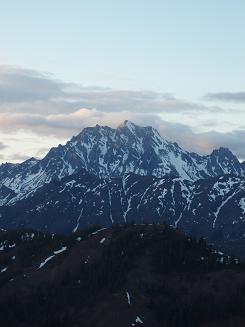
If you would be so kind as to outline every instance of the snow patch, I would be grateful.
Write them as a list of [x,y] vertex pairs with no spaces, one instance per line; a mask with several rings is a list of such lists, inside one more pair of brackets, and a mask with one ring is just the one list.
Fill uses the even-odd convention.
[[53,252],[54,254],[50,256],[43,261],[38,268],[39,269],[41,269],[44,265],[45,267],[46,263],[53,259],[55,256],[56,255],[61,253],[65,251],[66,249],[67,251],[67,247],[63,246],[61,249]]
[[126,292],[127,300],[129,305],[131,305],[131,301],[130,296],[128,292]]

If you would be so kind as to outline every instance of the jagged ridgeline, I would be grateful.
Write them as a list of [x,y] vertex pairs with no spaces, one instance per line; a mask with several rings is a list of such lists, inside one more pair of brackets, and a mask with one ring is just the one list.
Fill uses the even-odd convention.
[[86,128],[77,136],[68,141],[66,145],[53,148],[42,160],[30,159],[20,164],[4,164],[0,166],[0,179],[1,183],[0,194],[1,201],[0,214],[0,227],[7,229],[30,228],[50,232],[71,233],[83,228],[96,224],[107,226],[135,221],[139,223],[150,222],[160,223],[165,222],[175,227],[179,227],[192,234],[207,237],[213,242],[228,243],[236,248],[239,243],[239,255],[245,232],[245,188],[244,165],[227,149],[214,150],[210,156],[202,156],[184,151],[175,143],[164,140],[154,128],[137,126],[127,120],[116,129],[100,126]]
[[37,160],[32,158],[20,164],[4,164],[0,166],[0,194],[1,204],[13,203],[20,198],[26,197],[38,188],[54,179],[61,179],[66,176],[79,172],[82,167],[99,178],[120,177],[130,172],[142,175],[152,175],[158,177],[162,177],[167,175],[176,176],[191,181],[195,181],[201,178],[213,177],[228,174],[239,176],[244,176],[244,167],[232,153],[227,148],[222,148],[213,151],[211,155],[203,156],[183,150],[175,143],[170,142],[161,137],[157,130],[151,127],[140,127],[128,121],[126,121],[116,129],[105,126],[87,127],[81,133],[74,137],[63,146],[61,144],[56,148],[52,148],[46,156],[41,160]]
[[244,300],[245,292],[245,268],[243,263],[209,247],[203,239],[196,240],[164,225],[125,225],[107,229],[95,227],[66,236],[56,235],[28,230],[0,232],[0,301],[2,326],[30,326],[37,327],[41,326],[64,327],[72,326],[97,327],[108,326],[191,327],[214,327],[245,326],[245,314]]

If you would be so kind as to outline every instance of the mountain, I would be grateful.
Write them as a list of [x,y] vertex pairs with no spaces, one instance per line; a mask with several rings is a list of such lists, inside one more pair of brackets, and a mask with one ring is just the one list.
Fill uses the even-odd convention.
[[188,231],[197,235],[203,234],[203,230],[205,230],[205,236],[217,239],[244,239],[245,235],[245,178],[226,176],[220,176],[222,177],[196,181],[192,195],[188,204],[187,213],[183,212],[184,219],[179,222],[178,226],[183,228]]
[[4,205],[13,199],[16,199],[18,195],[21,191],[21,188],[18,190],[17,186],[19,186],[26,189],[26,184],[28,184],[28,179],[30,175],[30,172],[34,166],[38,163],[38,160],[34,158],[31,158],[19,164],[6,163],[1,165],[0,168],[0,205]]
[[[228,175],[200,180],[193,182],[177,177],[175,178],[168,176],[161,178],[132,174],[128,174],[121,178],[101,179],[83,169],[78,173],[64,178],[60,181],[55,180],[43,186],[27,198],[19,201],[13,205],[0,207],[0,228],[9,229],[30,228],[57,233],[71,233],[83,228],[97,224],[104,227],[131,222],[142,223],[166,223],[175,227],[179,227],[190,234],[205,237],[214,242],[245,241],[245,178],[241,177]],[[239,254],[245,255],[245,250]]]
[[43,186],[27,198],[19,201],[13,205],[0,207],[0,227],[8,229],[29,228],[52,232],[67,233],[96,224],[103,226],[109,226],[114,223],[119,224],[132,221],[139,222],[157,222],[166,221],[173,224],[178,218],[184,209],[191,194],[191,189],[192,183],[180,178],[170,178],[172,177],[159,178],[152,176],[144,176],[133,174],[128,174],[121,178],[101,179],[83,169],[78,173],[64,178],[60,181],[55,180]]
[[30,231],[0,231],[0,301],[2,326],[35,327],[47,326],[71,327],[80,326],[87,327],[136,326],[163,327],[214,327],[244,326],[245,322],[244,298],[245,294],[245,268],[243,263],[211,248],[202,239],[198,240],[189,237],[164,225],[126,225],[107,229],[92,229],[66,236]]
[[209,156],[201,156],[197,154],[188,152],[182,149],[175,143],[170,142],[162,138],[158,132],[153,127],[140,127],[128,121],[126,121],[115,129],[105,126],[99,126],[84,128],[82,132],[67,142],[64,146],[60,145],[56,148],[52,148],[46,156],[41,160],[31,159],[20,164],[4,164],[0,166],[0,186],[5,188],[3,190],[0,188],[0,205],[13,203],[20,199],[27,197],[40,187],[54,179],[60,180],[65,177],[78,172],[83,168],[89,172],[101,178],[121,177],[128,173],[135,173],[141,175],[152,175],[157,177],[170,176],[174,176],[191,181],[195,181],[201,178],[213,177],[228,174],[240,176],[244,176],[244,169],[236,157],[227,148],[222,148],[215,150]]

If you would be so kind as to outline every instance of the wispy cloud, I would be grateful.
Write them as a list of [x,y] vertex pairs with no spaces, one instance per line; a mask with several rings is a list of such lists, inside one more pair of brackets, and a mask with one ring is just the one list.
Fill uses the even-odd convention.
[[80,108],[97,109],[104,112],[120,112],[125,110],[143,113],[163,113],[194,112],[223,110],[213,106],[208,107],[201,104],[189,102],[175,97],[172,94],[156,92],[149,90],[115,90],[108,88],[96,87],[98,86],[87,87],[75,84],[62,82],[53,78],[49,75],[32,70],[29,70],[10,66],[0,65],[0,112],[4,113],[8,112],[23,113],[40,113],[44,115],[48,115],[58,113],[67,113],[76,111]]
[[[204,114],[208,116],[216,112],[220,113],[225,112],[222,108],[195,103],[179,99],[170,94],[144,90],[133,91],[127,90],[116,90],[94,86],[88,87],[67,83],[54,79],[51,75],[17,67],[0,65],[0,127],[1,133],[14,134],[18,131],[30,132],[40,136],[40,147],[35,145],[36,153],[42,154],[47,151],[41,151],[42,145],[41,138],[48,135],[64,139],[80,132],[84,127],[102,124],[115,127],[124,120],[128,119],[142,125],[151,125],[157,128],[165,138],[175,141],[188,150],[203,153],[209,153],[213,148],[221,146],[228,146],[241,158],[245,158],[245,131],[237,129],[229,133],[220,133],[213,131],[205,133],[195,132],[189,125],[182,123],[172,123],[163,119],[164,114],[183,115],[197,115]],[[29,157],[29,154],[12,153],[8,155],[8,159],[12,159],[16,161]],[[215,122],[210,120],[209,126],[215,127]],[[0,143],[0,149],[5,149],[6,145]]]
[[30,156],[20,153],[14,153],[10,155],[9,158],[11,161],[18,161],[22,162],[30,158]]
[[203,97],[207,100],[212,101],[230,102],[241,103],[245,102],[245,92],[220,92],[216,93],[209,93]]
[[7,148],[7,145],[1,142],[0,143],[0,150]]
[[233,151],[241,160],[245,160],[245,129],[238,129],[231,132],[222,133],[215,131],[211,131],[198,133],[193,131],[193,129],[189,126],[184,124],[180,124],[165,122],[160,121],[158,125],[160,131],[162,135],[166,135],[167,138],[173,141],[175,141],[185,149],[191,151],[198,153],[204,154],[208,154],[214,149],[221,147],[227,147]]
[[14,129],[29,129],[41,135],[59,135],[63,138],[69,138],[73,135],[79,133],[84,127],[91,126],[98,124],[116,127],[126,118],[136,123],[144,126],[151,125],[159,130],[163,137],[177,143],[187,150],[203,154],[208,154],[215,148],[222,146],[230,148],[241,159],[245,159],[245,129],[240,129],[227,133],[223,133],[212,131],[201,133],[194,132],[192,128],[185,124],[168,122],[153,114],[147,114],[133,113],[129,111],[115,112],[109,113],[99,111],[93,108],[92,110],[84,108],[72,113],[66,114],[49,115],[45,116],[37,115],[12,114],[7,117],[0,117],[0,125],[3,120],[7,131],[9,125]]

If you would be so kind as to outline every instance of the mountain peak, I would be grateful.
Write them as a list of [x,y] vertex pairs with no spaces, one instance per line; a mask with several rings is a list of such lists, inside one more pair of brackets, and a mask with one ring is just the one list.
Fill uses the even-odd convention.
[[216,155],[230,157],[235,157],[233,153],[232,154],[231,150],[225,147],[221,147],[212,151],[211,155],[213,155],[218,156]]
[[123,130],[127,131],[127,130],[131,132],[131,134],[141,134],[147,132],[147,133],[152,132],[160,137],[161,137],[158,131],[152,127],[150,126],[141,126],[134,123],[128,120],[126,120],[118,126],[117,130]]
[[31,157],[26,160],[25,159],[26,164],[28,162],[37,162],[38,160],[38,159],[34,157]]
[[125,120],[125,121],[121,123],[118,127],[120,129],[125,128],[129,128],[127,129],[133,130],[136,126],[135,124],[128,120]]
[[228,148],[221,148],[214,150],[212,154],[208,156],[201,156],[197,154],[190,153],[184,150],[176,144],[163,139],[156,129],[150,126],[139,126],[128,120],[124,120],[116,129],[106,126],[97,125],[93,127],[86,127],[80,133],[65,144],[51,149],[45,157],[41,160],[37,160],[32,158],[21,164],[15,165],[8,164],[0,166],[0,184],[2,184],[18,193],[16,198],[20,199],[38,188],[54,179],[60,180],[64,177],[77,173],[80,169],[84,168],[89,172],[101,178],[119,177],[129,173],[134,173],[142,175],[152,175],[158,177],[162,177],[168,175],[177,176],[191,181],[213,176],[218,176],[226,174],[230,174],[240,176],[244,176],[244,168]]

